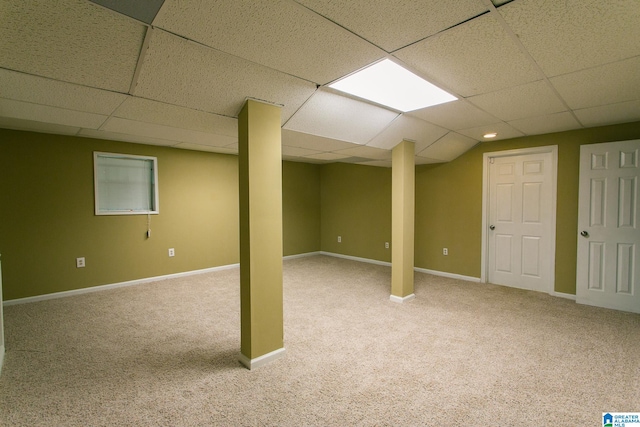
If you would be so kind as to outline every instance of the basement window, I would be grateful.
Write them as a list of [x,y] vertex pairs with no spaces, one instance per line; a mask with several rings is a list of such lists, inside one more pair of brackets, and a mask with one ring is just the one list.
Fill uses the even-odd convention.
[[152,157],[110,153],[94,152],[95,215],[120,215],[159,214],[158,191],[157,157]]

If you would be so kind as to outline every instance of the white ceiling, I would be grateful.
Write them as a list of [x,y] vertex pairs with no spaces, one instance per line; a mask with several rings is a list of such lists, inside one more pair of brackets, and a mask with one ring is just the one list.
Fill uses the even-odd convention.
[[[416,164],[449,162],[483,140],[482,134],[493,130],[502,139],[640,120],[640,1],[569,0],[544,3],[538,0],[463,0],[452,2],[429,0],[224,0],[214,1],[148,0],[134,3],[109,0],[0,0],[0,127],[124,141],[222,153],[237,153],[237,115],[247,97],[282,105],[283,159],[315,163],[346,162],[390,167],[390,150],[403,139],[416,141]],[[459,100],[405,114],[346,96],[328,88],[328,84],[383,58],[390,58],[457,96]]]

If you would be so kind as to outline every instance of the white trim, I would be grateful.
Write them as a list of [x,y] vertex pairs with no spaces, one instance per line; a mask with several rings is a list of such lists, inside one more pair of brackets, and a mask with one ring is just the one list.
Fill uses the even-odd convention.
[[239,352],[238,359],[241,364],[250,370],[260,367],[272,362],[280,357],[284,356],[285,352],[285,348],[284,347],[253,359],[250,359],[243,354]]
[[[152,282],[175,278],[184,277],[229,269],[238,268],[239,263],[227,265],[166,275],[146,278],[111,284],[101,285],[74,290],[58,292],[54,293],[4,301],[1,305],[6,306],[22,304],[77,295],[122,287],[131,286]],[[287,256],[282,258],[285,260],[294,259],[322,254],[319,251]]]
[[101,285],[79,289],[29,297],[4,301],[2,305],[7,306],[41,301],[95,292],[122,287],[137,285],[152,282],[206,273],[236,268],[239,267],[239,264],[228,265],[203,269],[146,278],[123,282],[112,284]]
[[305,253],[297,254],[286,256],[283,257],[283,260],[288,260],[307,257],[318,255],[322,254],[321,253],[320,251],[316,251],[314,252],[309,252]]
[[517,156],[522,155],[546,153],[551,153],[552,161],[552,166],[551,171],[552,177],[551,196],[552,200],[550,225],[552,238],[550,244],[549,256],[551,260],[551,263],[548,294],[554,295],[555,289],[555,265],[556,241],[557,191],[558,145],[553,145],[549,146],[545,146],[490,152],[483,153],[483,177],[482,200],[482,211],[481,264],[481,275],[480,279],[481,283],[487,283],[488,279],[488,240],[487,236],[488,222],[488,208],[489,163],[491,158]]
[[456,279],[461,280],[472,282],[480,283],[481,279],[477,277],[466,276],[457,274],[421,268],[415,267],[414,271],[418,272],[423,273],[439,276]]
[[390,301],[397,303],[402,303],[407,302],[414,299],[415,298],[415,294],[411,294],[404,297],[394,296],[396,295],[390,295]]
[[576,295],[574,294],[569,294],[565,293],[557,292],[554,291],[551,295],[557,297],[563,298],[571,300],[576,301]]
[[389,262],[382,261],[352,256],[335,253],[330,252],[320,251],[319,254],[329,256],[347,259],[350,260],[379,265],[387,266],[391,267],[391,263]]
[[0,373],[1,375],[3,364],[5,352],[5,348],[4,345],[0,345]]
[[[94,159],[93,165],[94,169],[94,213],[96,216],[117,215],[159,215],[159,193],[158,170],[158,162],[157,157],[104,152],[94,151],[93,155]],[[98,160],[100,157],[107,158],[138,160],[150,160],[153,164],[153,206],[145,210],[138,210],[134,211],[126,210],[101,210],[99,202],[99,185],[100,181],[98,173]]]

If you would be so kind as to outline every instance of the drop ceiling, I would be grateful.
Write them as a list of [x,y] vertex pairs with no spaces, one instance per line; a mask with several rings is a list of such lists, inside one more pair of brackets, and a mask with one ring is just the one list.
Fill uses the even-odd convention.
[[[0,0],[0,127],[232,154],[237,153],[237,116],[247,97],[282,106],[282,158],[311,163],[344,162],[390,167],[391,149],[404,138],[416,142],[416,164],[448,162],[482,141],[482,134],[493,130],[502,139],[640,120],[640,1],[566,0],[558,3],[535,0],[462,0],[451,3],[433,0],[244,0],[195,1],[163,0],[128,2],[112,0]],[[404,113],[347,96],[327,87],[330,83],[387,57],[456,96],[458,101]]]

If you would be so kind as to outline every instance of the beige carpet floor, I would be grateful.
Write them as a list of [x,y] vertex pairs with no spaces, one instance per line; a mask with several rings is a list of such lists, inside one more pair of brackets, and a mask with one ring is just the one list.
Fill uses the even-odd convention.
[[602,411],[640,411],[640,315],[579,305],[575,302],[543,294],[416,273],[415,300],[400,305],[389,301],[390,268],[324,256],[315,256],[284,261],[285,357],[251,372],[239,365],[239,271],[235,269],[5,308],[7,354],[0,382],[0,426],[485,426],[601,426]]

